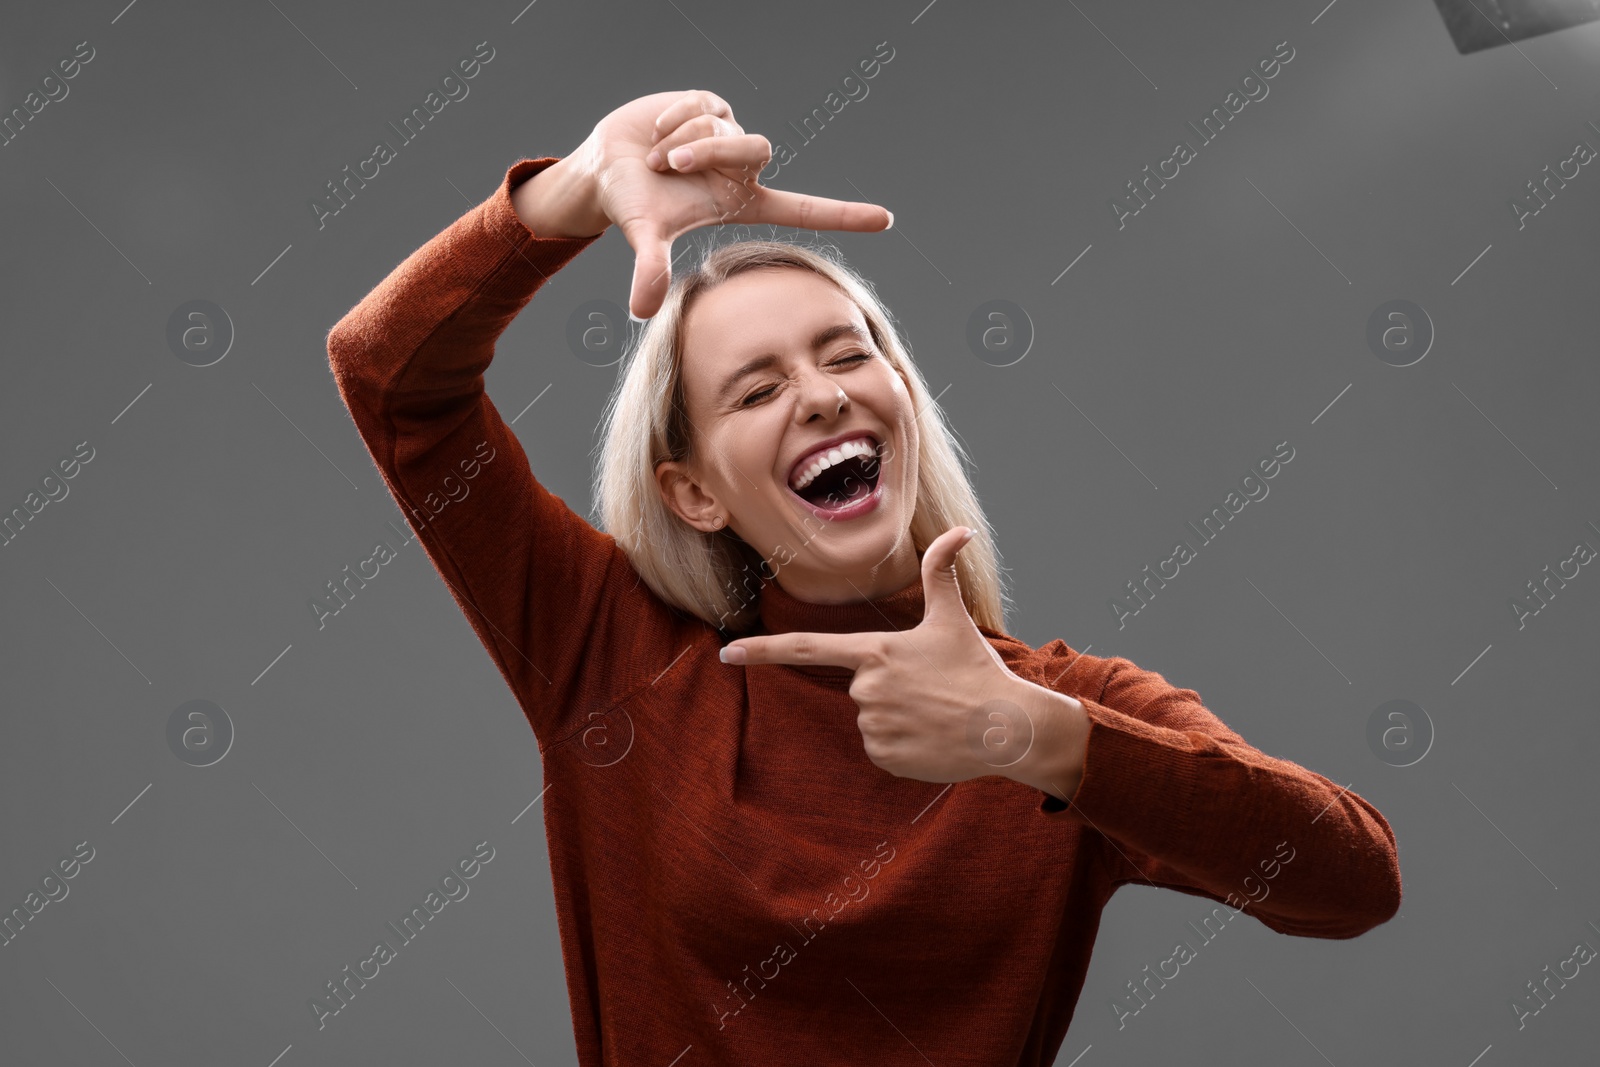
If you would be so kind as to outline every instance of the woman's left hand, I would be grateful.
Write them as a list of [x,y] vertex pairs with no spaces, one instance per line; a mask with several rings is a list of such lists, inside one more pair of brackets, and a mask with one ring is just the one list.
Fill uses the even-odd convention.
[[860,709],[858,724],[869,760],[894,775],[932,782],[958,782],[986,775],[1005,775],[1027,755],[1036,737],[1035,723],[1023,706],[1035,701],[1021,689],[1032,685],[1009,670],[972,620],[960,595],[954,560],[973,534],[959,525],[941,535],[924,552],[921,565],[925,602],[922,623],[907,631],[832,633],[790,633],[743,638],[730,643],[723,651],[724,663],[844,666],[856,672],[848,692]]

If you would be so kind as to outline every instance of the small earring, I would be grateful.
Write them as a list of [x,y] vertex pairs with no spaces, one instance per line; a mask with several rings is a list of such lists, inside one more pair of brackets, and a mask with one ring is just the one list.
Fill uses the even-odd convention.
[[713,519],[713,529],[721,529],[724,523],[724,519],[720,514]]

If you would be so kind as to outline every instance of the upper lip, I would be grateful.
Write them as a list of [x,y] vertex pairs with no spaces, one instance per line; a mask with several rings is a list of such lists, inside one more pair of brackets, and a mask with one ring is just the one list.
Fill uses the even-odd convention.
[[871,440],[875,448],[881,446],[881,438],[872,431],[862,429],[846,432],[824,440],[808,448],[791,464],[786,481],[786,485],[792,485],[799,472],[821,453],[849,441],[864,437]]

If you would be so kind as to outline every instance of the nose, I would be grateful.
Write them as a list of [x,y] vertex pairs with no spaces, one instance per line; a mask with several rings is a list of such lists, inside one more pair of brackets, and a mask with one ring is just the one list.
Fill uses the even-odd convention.
[[837,381],[818,368],[810,367],[802,372],[798,385],[799,399],[796,415],[797,420],[803,423],[819,418],[824,419],[834,418],[845,410],[850,402],[849,398]]

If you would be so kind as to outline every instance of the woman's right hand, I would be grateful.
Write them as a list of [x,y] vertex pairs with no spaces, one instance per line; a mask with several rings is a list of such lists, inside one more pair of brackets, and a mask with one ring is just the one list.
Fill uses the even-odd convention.
[[[633,100],[604,117],[578,149],[524,184],[530,186],[551,174],[541,187],[566,190],[571,219],[608,220],[618,225],[636,254],[629,313],[646,319],[658,312],[670,285],[672,240],[698,227],[716,224],[772,224],[806,229],[876,232],[892,225],[892,213],[878,205],[818,197],[760,187],[757,176],[771,160],[771,145],[763,135],[744,133],[724,100],[707,90],[656,93]],[[689,151],[691,161],[672,154],[681,148]]]

